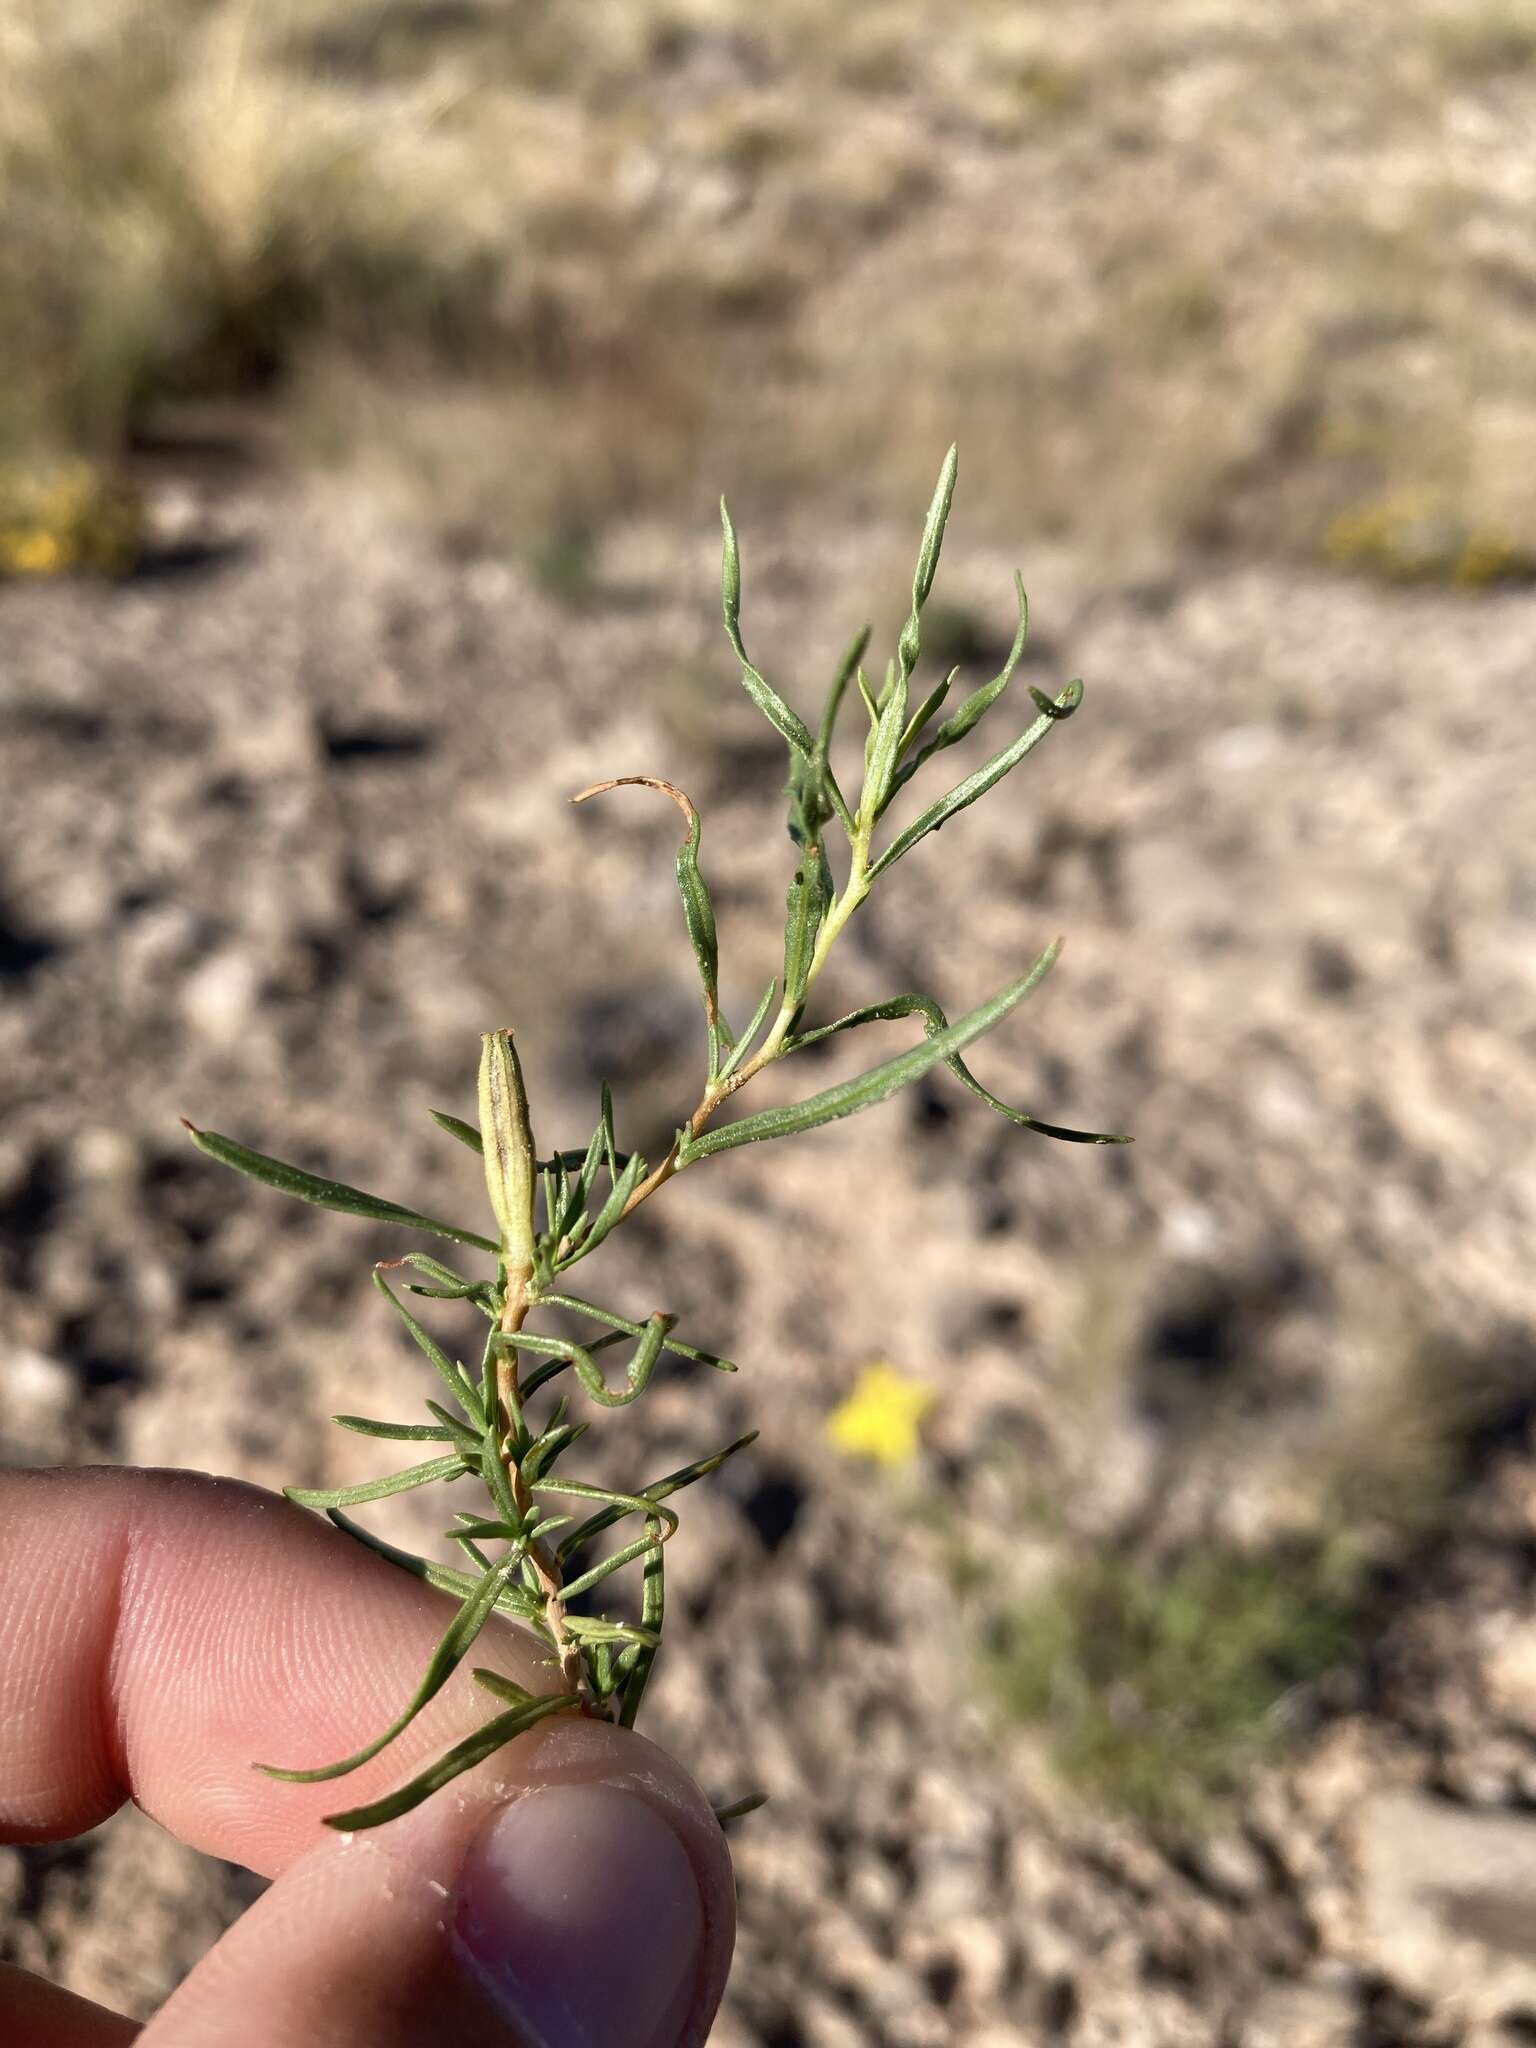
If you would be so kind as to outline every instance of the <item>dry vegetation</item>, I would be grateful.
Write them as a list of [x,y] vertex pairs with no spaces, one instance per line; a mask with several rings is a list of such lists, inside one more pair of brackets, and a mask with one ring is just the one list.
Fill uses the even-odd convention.
[[0,436],[29,459],[40,442],[114,458],[188,396],[277,394],[289,449],[306,462],[365,463],[449,534],[511,539],[574,579],[605,520],[637,505],[695,511],[727,473],[767,496],[863,511],[922,495],[933,445],[960,434],[977,518],[1096,542],[1140,563],[1190,545],[1299,552],[1396,578],[1482,583],[1530,573],[1536,520],[1524,482],[1536,467],[1529,324],[1536,269],[1529,130],[1536,115],[1536,13],[1527,0],[1360,8],[1106,1],[1062,15],[966,0],[943,11],[721,0],[372,0],[22,0],[0,25],[7,89],[0,107]]

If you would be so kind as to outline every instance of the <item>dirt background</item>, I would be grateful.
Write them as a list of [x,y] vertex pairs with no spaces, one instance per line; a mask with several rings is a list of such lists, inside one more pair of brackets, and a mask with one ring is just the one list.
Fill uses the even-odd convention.
[[[787,859],[780,746],[738,689],[719,621],[713,491],[729,490],[742,535],[748,644],[807,711],[865,616],[884,659],[941,448],[958,434],[963,471],[931,636],[979,680],[1007,645],[1016,565],[1035,622],[1021,681],[1087,680],[1084,709],[987,801],[915,853],[849,927],[823,1013],[913,987],[965,1009],[1066,933],[1056,973],[974,1058],[987,1085],[1045,1118],[1135,1133],[1133,1149],[1069,1149],[1005,1127],[944,1076],[834,1131],[713,1161],[664,1192],[603,1255],[605,1300],[673,1309],[740,1377],[671,1372],[594,1435],[601,1468],[632,1481],[761,1425],[754,1451],[688,1498],[650,1727],[722,1798],[761,1785],[772,1803],[735,1832],[743,1925],[723,2048],[1129,2043],[1518,2043],[1536,2026],[1536,1484],[1528,1146],[1536,1087],[1532,522],[1535,19],[1517,6],[1371,14],[1308,6],[959,10],[945,35],[901,8],[756,26],[730,8],[592,14],[591,39],[489,7],[246,10],[238,64],[166,74],[183,111],[238,103],[259,137],[370,115],[437,208],[506,142],[502,194],[440,215],[504,268],[384,361],[326,303],[286,328],[217,241],[225,282],[166,335],[146,320],[132,405],[85,372],[80,306],[59,312],[73,384],[34,342],[28,420],[143,494],[146,551],[135,575],[0,586],[0,1457],[190,1465],[275,1486],[370,1477],[376,1452],[325,1423],[339,1406],[409,1415],[422,1383],[366,1283],[394,1239],[223,1177],[186,1145],[178,1115],[429,1209],[472,1214],[477,1173],[425,1113],[469,1109],[479,1030],[516,1022],[541,1139],[582,1142],[606,1077],[629,1139],[652,1151],[697,1090],[699,1015],[671,877],[674,817],[631,791],[575,814],[568,794],[605,774],[663,774],[701,804],[731,1014],[742,1016],[775,966]],[[82,1842],[0,1854],[0,1952],[143,2017],[255,1889],[127,1812]],[[919,1454],[887,1473],[840,1456],[823,1425],[875,1359],[934,1389]],[[1249,1617],[1188,1588],[1238,1558],[1286,1589],[1282,1650],[1228,1652]],[[1217,1702],[1203,1720],[1168,1705],[1166,1608],[1140,1637],[1104,1588],[1105,1560],[1186,1617],[1175,1682]],[[437,1555],[440,1514],[412,1495],[372,1524]],[[253,219],[206,173],[205,220]],[[1212,1793],[1171,1815],[1146,1776]],[[215,55],[236,11],[193,9]],[[803,1066],[806,1086],[853,1070],[842,1052]],[[1272,1678],[1257,1703],[1210,1666]],[[15,15],[8,61],[38,63]],[[1286,1659],[1316,1621],[1326,1652]]]

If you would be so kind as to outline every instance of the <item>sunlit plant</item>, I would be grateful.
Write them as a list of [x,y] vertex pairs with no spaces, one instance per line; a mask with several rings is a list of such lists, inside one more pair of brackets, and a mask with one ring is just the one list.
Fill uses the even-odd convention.
[[[472,1673],[501,1711],[407,1783],[375,1801],[326,1817],[334,1829],[363,1830],[398,1816],[547,1717],[571,1713],[634,1724],[663,1639],[665,1544],[678,1525],[671,1498],[752,1442],[754,1433],[628,1493],[570,1476],[564,1461],[591,1424],[572,1415],[572,1393],[606,1411],[636,1402],[667,1355],[733,1372],[730,1362],[681,1340],[666,1312],[639,1320],[572,1291],[572,1273],[668,1182],[722,1152],[807,1131],[880,1103],[941,1063],[990,1108],[1020,1128],[1081,1144],[1127,1143],[1124,1138],[1049,1125],[998,1100],[973,1076],[960,1054],[1038,988],[1061,948],[1054,940],[1019,978],[953,1023],[928,995],[899,993],[819,1025],[805,1021],[814,986],[849,919],[923,841],[1004,779],[1082,700],[1080,680],[1051,697],[1031,686],[1037,717],[1018,737],[877,845],[886,815],[916,776],[967,735],[1004,695],[1026,644],[1027,598],[1017,578],[1018,629],[1001,671],[940,720],[958,671],[953,669],[913,704],[923,622],[956,482],[956,452],[949,450],[930,506],[913,579],[910,611],[878,688],[865,675],[868,627],[846,649],[813,732],[750,661],[740,629],[740,557],[723,500],[723,618],[745,689],[788,746],[789,834],[794,850],[781,964],[743,1030],[733,1032],[719,1006],[716,919],[700,865],[701,819],[687,795],[654,775],[630,775],[596,783],[573,799],[577,804],[625,785],[656,790],[676,804],[686,824],[675,870],[702,995],[706,1067],[699,1098],[654,1162],[620,1146],[608,1087],[586,1145],[539,1155],[511,1029],[482,1037],[477,1125],[433,1110],[442,1131],[482,1155],[494,1233],[463,1228],[273,1159],[210,1131],[187,1127],[200,1150],[245,1174],[307,1202],[449,1241],[479,1255],[492,1271],[465,1274],[418,1250],[374,1270],[374,1283],[433,1367],[447,1399],[427,1401],[428,1422],[401,1423],[340,1414],[338,1424],[374,1438],[432,1446],[428,1459],[369,1483],[330,1490],[286,1489],[370,1549],[460,1602],[415,1691],[393,1722],[353,1756],[312,1769],[258,1766],[293,1783],[338,1779],[381,1753],[445,1685],[494,1611],[514,1617],[544,1644],[551,1688],[535,1694],[482,1667]],[[720,1122],[717,1115],[763,1071],[807,1047],[867,1024],[920,1018],[920,1044],[794,1104]],[[462,1571],[404,1552],[358,1526],[343,1511],[414,1487],[477,1480],[486,1498],[445,1533],[465,1556]],[[478,1314],[485,1326],[476,1370],[450,1355],[384,1277],[403,1266],[417,1274],[402,1291]],[[850,803],[832,763],[839,717],[851,694],[864,713],[863,771],[857,803]],[[641,1573],[639,1622],[603,1614],[591,1596],[630,1565]],[[574,1562],[598,1538],[628,1522],[639,1532],[585,1569]],[[591,1331],[580,1343],[546,1326],[553,1310]]]

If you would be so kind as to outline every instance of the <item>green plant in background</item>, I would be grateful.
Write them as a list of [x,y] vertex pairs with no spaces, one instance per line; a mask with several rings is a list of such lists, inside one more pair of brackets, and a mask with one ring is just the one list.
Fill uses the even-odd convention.
[[1067,1562],[1037,1592],[1003,1608],[992,1620],[985,1655],[986,1673],[1005,1711],[1048,1730],[1053,1761],[1061,1775],[1100,1803],[1129,1813],[1158,1832],[1180,1836],[1198,1828],[1254,1762],[1276,1747],[1284,1726],[1277,1710],[1288,1690],[1321,1677],[1348,1648],[1359,1595],[1358,1576],[1336,1564],[1325,1545],[1309,1545],[1286,1557],[1252,1555],[1212,1542],[1163,1565],[1095,1554]]
[[[732,1371],[730,1363],[680,1340],[666,1312],[638,1320],[572,1292],[572,1272],[667,1182],[719,1152],[816,1128],[880,1102],[941,1063],[995,1111],[1020,1128],[1086,1144],[1124,1143],[1123,1137],[1058,1128],[1006,1105],[975,1080],[960,1054],[1039,986],[1061,949],[1055,940],[1022,976],[953,1023],[928,995],[901,993],[813,1027],[804,1018],[816,981],[850,917],[919,844],[1000,782],[1082,699],[1076,679],[1052,698],[1031,687],[1037,716],[1025,731],[877,846],[876,833],[910,780],[968,734],[1003,696],[1024,648],[1028,608],[1018,581],[1018,627],[1001,672],[939,720],[956,675],[953,669],[914,706],[910,690],[957,473],[951,448],[930,505],[913,581],[910,612],[878,688],[864,673],[867,627],[846,652],[813,732],[749,659],[741,633],[737,539],[723,501],[723,617],[746,691],[788,745],[789,833],[794,849],[781,965],[742,1032],[733,1032],[719,1006],[716,917],[700,865],[701,819],[683,792],[654,776],[622,776],[580,792],[578,804],[620,786],[644,786],[675,801],[687,824],[675,869],[703,998],[707,1062],[699,1100],[655,1162],[619,1147],[611,1096],[604,1086],[596,1126],[584,1147],[538,1155],[512,1031],[494,1030],[482,1038],[477,1128],[445,1112],[431,1112],[442,1130],[482,1155],[495,1234],[463,1228],[273,1159],[217,1134],[187,1126],[202,1152],[278,1190],[321,1206],[445,1239],[485,1258],[493,1272],[468,1276],[419,1251],[375,1269],[374,1282],[439,1376],[448,1402],[428,1401],[429,1422],[398,1423],[345,1414],[335,1421],[369,1436],[431,1447],[426,1460],[362,1486],[287,1492],[414,1576],[454,1594],[460,1603],[414,1694],[391,1725],[355,1755],[315,1769],[260,1768],[297,1783],[339,1778],[379,1754],[444,1686],[494,1610],[515,1617],[544,1642],[554,1688],[537,1696],[482,1668],[472,1673],[503,1710],[405,1785],[372,1803],[327,1817],[336,1829],[365,1829],[401,1814],[547,1716],[571,1712],[634,1723],[662,1641],[665,1543],[678,1524],[669,1499],[752,1441],[751,1435],[629,1493],[570,1477],[562,1461],[591,1425],[574,1417],[561,1378],[600,1410],[635,1402],[667,1354]],[[716,1123],[717,1113],[767,1067],[834,1035],[908,1017],[922,1020],[920,1044],[795,1104]],[[429,1484],[477,1480],[488,1498],[446,1532],[474,1569],[453,1570],[389,1546],[348,1520],[345,1508]],[[452,1358],[391,1289],[386,1271],[412,1268],[406,1292],[476,1312],[485,1324],[477,1371]],[[847,800],[831,760],[840,712],[851,699],[864,707],[863,777],[856,804]],[[588,1597],[630,1564],[642,1574],[639,1622],[589,1611]],[[578,1553],[627,1521],[640,1531],[597,1563],[578,1569]],[[576,1342],[546,1326],[551,1310],[595,1332]],[[838,877],[827,844],[829,834],[846,844]],[[616,1382],[605,1372],[617,1348],[628,1353]]]

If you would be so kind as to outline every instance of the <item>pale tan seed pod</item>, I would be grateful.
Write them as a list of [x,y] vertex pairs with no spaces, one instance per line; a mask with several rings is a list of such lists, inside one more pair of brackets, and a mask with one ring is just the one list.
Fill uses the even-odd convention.
[[486,1182],[491,1206],[499,1227],[501,1246],[509,1271],[530,1273],[534,1263],[534,1197],[537,1169],[524,1082],[510,1029],[483,1034],[479,1082],[479,1114]]

